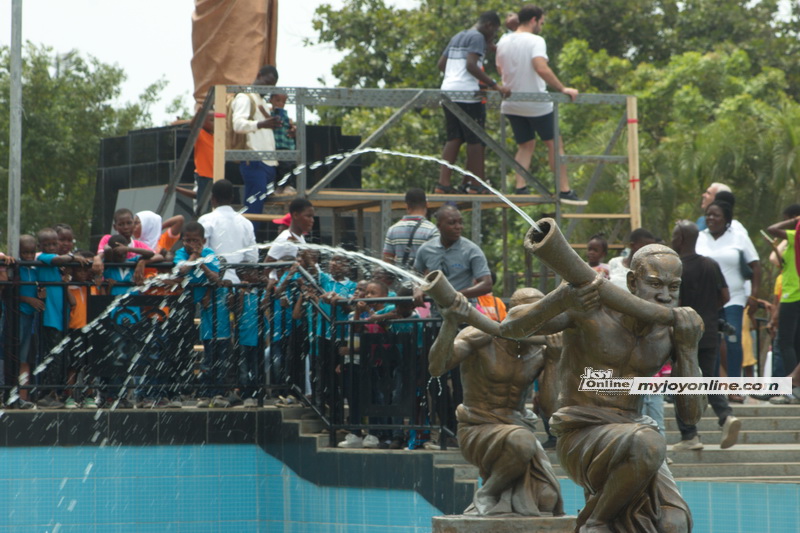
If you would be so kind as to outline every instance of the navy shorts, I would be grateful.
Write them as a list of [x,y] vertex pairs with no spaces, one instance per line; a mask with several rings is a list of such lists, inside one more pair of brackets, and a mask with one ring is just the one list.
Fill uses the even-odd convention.
[[[445,116],[447,141],[459,139],[469,144],[484,144],[477,135],[461,123],[456,116],[446,108],[443,108]],[[485,104],[479,102],[475,103],[465,103],[455,102],[461,109],[484,129],[486,115]]]
[[511,125],[516,143],[521,144],[534,140],[537,134],[542,141],[551,141],[554,137],[554,113],[552,112],[541,116],[531,117],[512,115],[505,115]]

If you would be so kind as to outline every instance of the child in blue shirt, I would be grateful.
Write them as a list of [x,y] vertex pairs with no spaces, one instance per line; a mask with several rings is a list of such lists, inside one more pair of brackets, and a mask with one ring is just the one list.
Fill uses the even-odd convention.
[[[30,354],[31,341],[34,334],[38,319],[45,306],[44,299],[46,294],[44,289],[39,289],[36,284],[37,280],[35,268],[30,266],[18,266],[17,273],[21,284],[19,290],[19,327],[18,331],[19,339],[18,349],[19,371],[18,383],[20,386],[18,407],[23,408],[34,408],[33,404],[29,402],[28,390],[23,387],[29,384],[30,380],[31,363],[35,363],[35,358]],[[19,261],[35,261],[36,257],[37,243],[36,239],[31,235],[21,235],[19,242]]]
[[237,336],[239,352],[239,384],[242,388],[242,394],[245,407],[254,407],[258,405],[256,398],[260,381],[259,362],[259,355],[263,353],[265,345],[264,339],[269,326],[268,322],[264,320],[266,308],[268,302],[260,271],[256,268],[247,268],[239,267],[236,272],[242,284],[237,295],[237,305],[235,314],[238,318],[237,325]]
[[[74,262],[84,265],[89,263],[87,259],[81,256],[75,256],[71,253],[57,256],[58,246],[58,234],[51,228],[44,228],[37,233],[38,246],[41,252],[37,259],[45,265],[36,267],[36,278],[38,283],[44,283],[45,298],[40,336],[42,361],[46,366],[42,378],[42,385],[56,386],[64,384],[66,379],[66,362],[62,352],[51,353],[64,337],[69,310],[65,304],[66,299],[63,284],[62,274],[58,266]],[[65,405],[59,401],[59,390],[50,388],[48,393],[36,402],[40,407],[51,408],[61,408]]]
[[[292,339],[292,334],[296,327],[298,321],[293,318],[293,310],[298,300],[299,293],[296,281],[300,275],[295,267],[286,267],[274,270],[278,280],[271,288],[273,296],[272,314],[270,332],[270,384],[274,386],[284,385],[293,378],[297,379],[297,366],[296,361],[288,361],[289,345]],[[294,256],[285,255],[280,258],[280,262],[296,260]],[[301,381],[297,380],[296,384],[300,385]]]
[[[108,240],[103,250],[102,259],[103,266],[102,281],[105,286],[103,290],[104,294],[115,296],[139,293],[133,284],[142,283],[135,273],[143,260],[162,261],[163,257],[149,249],[131,246],[132,242],[123,235],[113,235]],[[130,328],[141,320],[141,311],[139,307],[131,305],[128,299],[120,298],[110,313],[110,319],[125,332],[130,334],[126,336],[118,331],[112,332],[112,365],[118,368],[127,367],[140,348],[139,340]],[[130,407],[125,390],[120,390],[118,407]],[[125,376],[118,373],[111,377],[112,385],[121,385]],[[133,394],[140,400],[143,391],[138,388]],[[137,383],[143,381],[142,377],[135,375]],[[133,266],[113,266],[130,264]]]
[[[204,286],[208,283],[218,283],[220,279],[220,268],[219,261],[212,249],[205,246],[205,228],[197,222],[189,222],[184,226],[182,234],[183,247],[176,252],[174,259],[179,276],[188,278],[192,291],[194,302],[201,305],[200,337],[204,346],[202,369],[203,373],[202,381],[208,384],[217,384],[227,377],[227,372],[230,367],[230,345],[231,329],[228,309],[225,297],[227,290]],[[201,391],[201,395],[210,395],[222,393],[215,387]]]

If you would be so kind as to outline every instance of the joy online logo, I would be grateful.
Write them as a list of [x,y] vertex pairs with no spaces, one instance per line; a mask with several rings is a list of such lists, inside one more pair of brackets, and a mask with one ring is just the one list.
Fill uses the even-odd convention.
[[590,367],[585,367],[584,373],[580,376],[581,380],[579,388],[580,391],[590,391],[602,394],[624,394],[629,393],[633,384],[633,378],[613,378],[613,370],[607,369],[603,370]]

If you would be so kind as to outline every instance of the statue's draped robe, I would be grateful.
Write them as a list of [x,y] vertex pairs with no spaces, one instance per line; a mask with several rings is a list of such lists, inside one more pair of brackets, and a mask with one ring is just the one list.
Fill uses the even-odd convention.
[[[512,433],[522,431],[533,435],[535,416],[529,411],[524,415],[520,413],[513,417],[500,415],[490,411],[468,407],[462,404],[458,406],[456,413],[458,424],[458,440],[460,449],[466,460],[479,468],[480,476],[485,480],[491,476],[492,466],[502,454],[509,453],[505,449],[505,442]],[[527,516],[538,516],[544,514],[563,515],[563,503],[560,491],[560,486],[547,456],[537,439],[533,438],[532,443],[535,449],[533,458],[529,461],[526,471],[504,492],[496,505],[486,508],[476,501],[464,513],[486,515],[508,513],[514,513]],[[539,505],[542,489],[550,486],[556,495],[555,504],[552,508],[540,509]]]
[[[558,410],[551,419],[550,425],[551,431],[558,439],[557,449],[560,463],[571,479],[585,489],[586,504],[578,516],[577,524],[579,528],[587,521],[604,490],[608,475],[616,466],[629,462],[636,441],[633,436],[640,431],[659,431],[652,419],[623,410],[590,406],[567,406]],[[610,524],[615,531],[628,532],[657,533],[662,506],[671,506],[682,510],[686,513],[691,531],[691,512],[683,499],[667,466],[665,461],[641,494],[632,500]]]
[[201,106],[210,87],[217,84],[236,85],[248,85],[252,83],[261,67],[268,64],[275,64],[278,4],[277,0],[195,0],[195,10],[192,14],[192,39],[193,55],[191,62],[195,89],[194,93],[197,109]]

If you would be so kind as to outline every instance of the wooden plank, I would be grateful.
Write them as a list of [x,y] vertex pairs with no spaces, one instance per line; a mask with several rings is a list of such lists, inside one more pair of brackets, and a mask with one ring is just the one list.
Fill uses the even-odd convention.
[[638,123],[637,100],[635,96],[628,96],[627,101],[628,142],[629,178],[629,195],[631,226],[631,231],[641,227],[641,201],[640,197],[641,185],[639,162],[638,137]]
[[630,214],[620,213],[562,213],[562,218],[571,219],[626,219],[630,218]]
[[[225,143],[227,123],[226,112],[226,105],[227,91],[225,85],[216,85],[214,97],[215,112],[214,119],[214,151],[213,170],[214,174],[213,179],[217,181],[225,178],[225,153],[226,147]],[[201,116],[201,124],[203,118]]]

